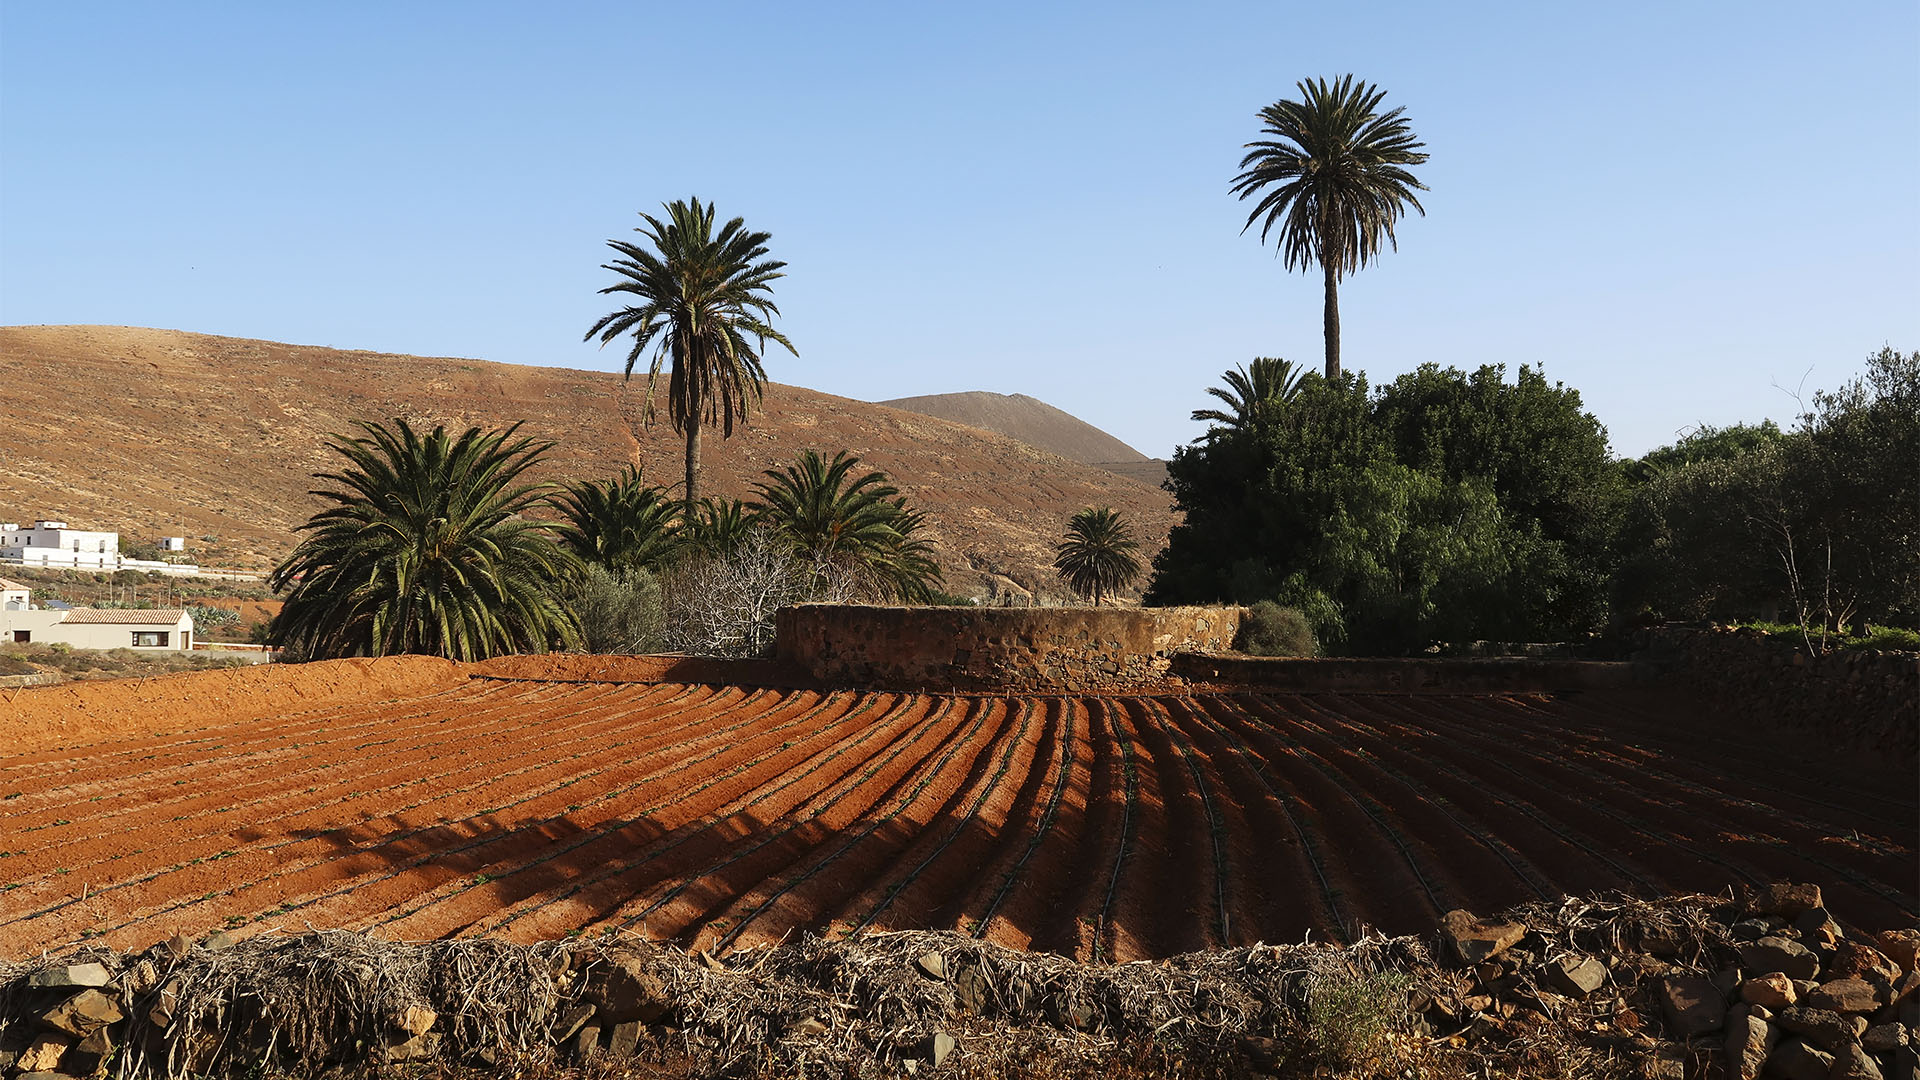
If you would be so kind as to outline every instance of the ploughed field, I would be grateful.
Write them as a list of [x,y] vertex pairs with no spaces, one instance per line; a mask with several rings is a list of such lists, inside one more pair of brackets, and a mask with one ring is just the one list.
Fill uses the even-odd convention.
[[1916,907],[1915,795],[1909,777],[1828,763],[1805,743],[1729,729],[1673,697],[1638,689],[1551,696],[1209,695],[1018,697],[768,689],[681,683],[572,683],[473,676],[413,695],[104,737],[87,745],[0,746],[0,957],[94,941],[131,950],[176,934],[348,927],[406,940],[486,934],[527,941],[615,929],[717,950],[770,943],[803,930],[946,928],[1089,960],[1158,957],[1220,944],[1349,937],[1360,927],[1423,933],[1455,906],[1486,912],[1524,901],[1617,889],[1644,896],[1778,880],[1819,882],[1833,909],[1874,928],[1912,924]]

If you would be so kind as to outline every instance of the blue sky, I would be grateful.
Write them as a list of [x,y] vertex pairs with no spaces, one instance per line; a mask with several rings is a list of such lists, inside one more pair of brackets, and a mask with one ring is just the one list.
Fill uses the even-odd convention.
[[608,308],[605,239],[631,237],[637,211],[696,193],[772,235],[772,254],[791,263],[776,295],[800,357],[773,356],[773,379],[863,399],[975,389],[1027,393],[1069,410],[1157,457],[1199,432],[1187,417],[1224,370],[1263,354],[1321,363],[1320,282],[1283,269],[1227,190],[1260,109],[1307,77],[1352,72],[1383,87],[1428,145],[1426,215],[1403,223],[1399,250],[1342,284],[1343,359],[1378,383],[1420,364],[1535,363],[1580,392],[1625,455],[1668,442],[1696,424],[1795,416],[1794,397],[1850,379],[1880,346],[1920,347],[1920,6],[1909,1],[1813,6],[1768,3],[1286,4],[50,4],[0,1],[0,322],[145,325],[350,348],[618,370],[625,351],[582,344],[584,330]]

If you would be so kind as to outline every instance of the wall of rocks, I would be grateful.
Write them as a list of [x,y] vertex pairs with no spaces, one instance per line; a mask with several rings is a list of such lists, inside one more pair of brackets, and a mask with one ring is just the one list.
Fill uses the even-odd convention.
[[1121,692],[1148,688],[1166,677],[1175,653],[1228,651],[1245,610],[1235,607],[997,609],[964,607],[925,608],[839,605],[798,605],[778,612],[776,633],[778,660],[825,683],[887,689],[943,689],[1000,692]]
[[1886,755],[1912,769],[1920,759],[1920,655],[1872,650],[1844,650],[1811,657],[1804,648],[1748,629],[1724,627],[1705,629],[1669,627],[1650,631],[1648,654],[1730,711],[1765,727],[1814,732],[1834,746]]

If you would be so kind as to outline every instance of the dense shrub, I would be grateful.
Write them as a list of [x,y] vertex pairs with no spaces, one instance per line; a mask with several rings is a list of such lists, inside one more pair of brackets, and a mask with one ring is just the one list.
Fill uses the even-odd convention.
[[1251,606],[1240,627],[1234,646],[1238,651],[1257,656],[1311,657],[1318,654],[1318,645],[1314,632],[1306,616],[1298,609],[1281,606],[1271,601],[1261,601]]
[[612,571],[602,565],[590,564],[574,586],[571,608],[579,625],[583,647],[590,653],[641,654],[660,649],[664,618],[661,588],[653,575],[643,570]]

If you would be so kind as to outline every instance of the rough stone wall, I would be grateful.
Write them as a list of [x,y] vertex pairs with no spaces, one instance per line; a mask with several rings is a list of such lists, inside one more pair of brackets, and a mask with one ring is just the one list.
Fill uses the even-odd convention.
[[1839,747],[1881,753],[1913,768],[1920,750],[1920,655],[1872,650],[1844,650],[1813,657],[1802,648],[1747,629],[1719,627],[1710,630],[1668,627],[1651,631],[1651,652],[1679,659],[1678,675],[1737,714],[1749,717],[1759,725],[1813,731]]
[[1236,635],[1244,610],[1233,606],[1130,609],[1051,608],[1013,609],[801,605],[782,609],[777,616],[778,659],[828,683],[876,688],[976,690],[1010,692],[1121,692],[1148,687],[1165,677],[1176,652],[1226,652]]

